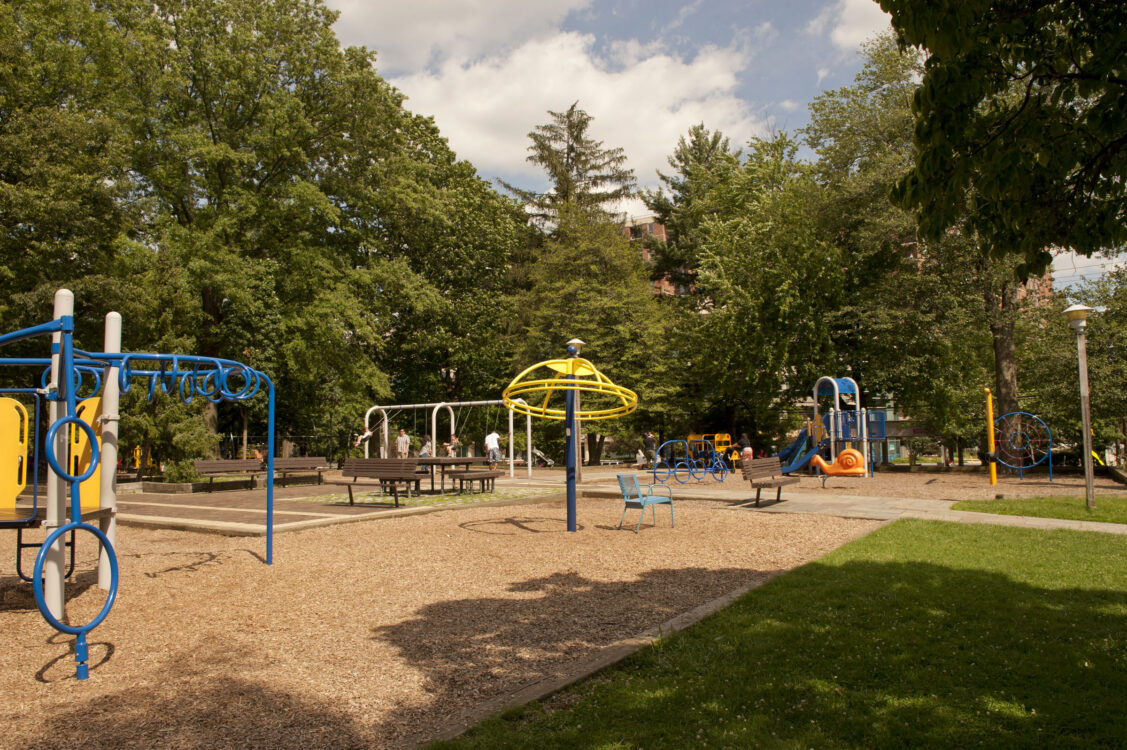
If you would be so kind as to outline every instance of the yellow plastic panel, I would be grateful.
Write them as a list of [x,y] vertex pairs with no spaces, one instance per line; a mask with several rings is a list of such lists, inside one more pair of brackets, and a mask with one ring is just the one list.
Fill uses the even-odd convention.
[[[70,433],[70,459],[68,465],[68,472],[75,477],[84,472],[87,468],[91,458],[91,450],[86,432],[72,427]],[[80,402],[76,409],[76,415],[90,426],[98,440],[98,445],[101,449],[102,425],[100,419],[102,412],[102,401],[100,397],[91,397]],[[86,509],[96,509],[100,507],[100,464],[90,477],[80,484],[81,508]]]
[[28,423],[28,416],[25,408],[17,400],[3,396],[0,400],[0,509],[14,509],[17,497],[27,485]]

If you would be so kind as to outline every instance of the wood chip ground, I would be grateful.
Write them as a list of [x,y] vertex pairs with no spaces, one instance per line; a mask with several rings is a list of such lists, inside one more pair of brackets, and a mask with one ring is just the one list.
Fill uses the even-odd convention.
[[[742,586],[769,579],[871,531],[877,522],[808,515],[755,513],[713,501],[677,501],[675,529],[669,527],[668,508],[658,508],[658,527],[616,530],[622,501],[580,499],[580,532],[568,535],[562,502],[506,507],[461,507],[424,515],[349,524],[277,536],[274,566],[263,565],[263,539],[126,527],[119,528],[120,591],[113,612],[91,636],[91,678],[76,682],[70,637],[54,633],[37,612],[29,585],[16,580],[10,543],[0,560],[0,724],[5,748],[388,748],[441,729],[471,706],[557,674],[609,644],[635,635]],[[68,616],[83,623],[101,607],[105,594],[95,585],[93,542],[80,536],[79,574],[68,590]],[[935,488],[928,475],[914,475],[909,481],[939,498],[958,490]],[[966,484],[980,497],[982,477]]]

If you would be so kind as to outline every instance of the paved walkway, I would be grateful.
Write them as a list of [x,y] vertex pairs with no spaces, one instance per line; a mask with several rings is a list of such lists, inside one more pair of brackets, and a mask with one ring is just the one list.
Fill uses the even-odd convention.
[[[755,508],[753,500],[733,506],[763,513],[808,513],[878,520],[894,520],[900,518],[913,518],[964,523],[979,523],[1042,529],[1071,529],[1127,535],[1127,524],[1084,521],[995,514],[951,509],[952,501],[903,497],[868,496],[822,493],[812,494],[784,490],[782,503],[766,498],[771,492],[766,490],[761,508]],[[697,486],[690,484],[676,486],[675,498],[711,499],[732,503],[751,494],[745,486],[725,484]],[[584,496],[619,497],[617,487],[598,488],[583,485]],[[602,479],[592,478],[592,482],[602,483]]]
[[[1075,529],[1127,535],[1127,524],[1120,524],[1014,516],[951,510],[952,501],[920,498],[853,495],[831,489],[817,492],[784,489],[782,502],[776,504],[767,490],[760,509],[749,502],[753,495],[743,482],[672,485],[677,500],[710,500],[728,504],[735,512],[808,513],[879,520],[914,518],[965,523],[983,523],[1041,529]],[[265,535],[265,490],[220,490],[209,493],[174,494],[129,492],[124,486],[118,498],[120,523],[253,536]],[[450,505],[420,505],[413,497],[395,509],[389,497],[369,496],[364,504],[349,506],[344,488],[332,485],[294,485],[275,488],[275,531],[280,533],[336,524],[431,512]],[[540,489],[545,493],[533,498],[506,499],[503,495],[495,499],[475,498],[476,502],[504,505],[559,501],[566,489],[563,472],[538,470],[530,477],[520,469],[515,477],[503,477],[496,482],[498,491]],[[583,497],[621,497],[614,477],[619,468],[584,468],[579,491]]]

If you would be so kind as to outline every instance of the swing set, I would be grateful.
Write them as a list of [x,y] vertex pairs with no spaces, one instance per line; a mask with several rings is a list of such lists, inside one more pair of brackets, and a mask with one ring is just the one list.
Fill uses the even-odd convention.
[[[265,386],[268,399],[268,441],[273,447],[275,398],[273,383],[265,374],[238,362],[209,357],[121,352],[121,317],[116,311],[106,314],[104,352],[83,351],[74,347],[74,293],[62,288],[55,294],[53,319],[46,323],[0,335],[0,347],[19,341],[51,335],[49,357],[0,357],[0,366],[43,368],[38,387],[2,389],[0,400],[0,527],[17,529],[17,574],[32,583],[37,607],[47,622],[61,632],[75,636],[76,679],[85,680],[89,676],[87,634],[107,617],[116,597],[119,575],[114,547],[116,527],[116,475],[120,394],[128,393],[135,380],[147,381],[149,400],[158,392],[172,393],[188,404],[198,395],[212,402],[250,400]],[[73,572],[75,532],[90,532],[99,542],[98,586],[108,592],[103,607],[91,621],[78,627],[65,623],[65,579]],[[267,455],[266,564],[272,564],[273,534],[273,450]],[[39,548],[30,578],[24,574],[20,560],[24,548]],[[23,529],[43,527],[48,532],[42,544],[24,543]],[[40,507],[39,472],[41,455],[48,465],[45,502]],[[41,441],[38,433],[42,401],[48,402],[48,426]],[[15,396],[35,399],[35,418],[31,420],[24,405]],[[93,395],[79,401],[77,394],[90,379]],[[30,504],[19,499],[31,482]],[[64,570],[66,547],[71,553],[69,570]],[[30,472],[28,454],[33,451]]]
[[[378,424],[382,438],[380,448],[380,458],[387,458],[386,453],[389,445],[390,421],[402,411],[407,410],[411,411],[430,409],[430,417],[432,445],[436,447],[440,444],[438,436],[438,413],[444,409],[448,416],[449,426],[448,437],[457,434],[455,408],[461,413],[462,407],[471,410],[476,406],[504,406],[508,413],[508,431],[511,436],[514,431],[514,410],[505,400],[480,400],[478,401],[444,402],[389,405],[376,405],[369,408],[365,415],[364,424],[366,431],[373,432],[372,421],[373,415],[379,414]],[[532,416],[526,415],[526,464],[528,477],[532,475],[532,458],[533,454],[532,431]],[[515,476],[515,460],[514,441],[509,440],[508,447],[509,477]],[[364,456],[368,459],[370,451],[369,443],[364,442]],[[467,420],[471,411],[467,411]],[[523,405],[523,400],[517,399]]]

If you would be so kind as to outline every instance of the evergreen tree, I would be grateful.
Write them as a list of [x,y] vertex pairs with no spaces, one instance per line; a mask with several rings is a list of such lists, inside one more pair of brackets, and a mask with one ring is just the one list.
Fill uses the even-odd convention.
[[710,208],[707,197],[721,175],[730,174],[730,168],[739,163],[740,151],[731,149],[728,139],[720,131],[710,132],[702,123],[690,127],[688,138],[681,136],[673,153],[667,160],[674,171],[669,175],[657,172],[664,188],[644,192],[643,200],[666,230],[666,241],[647,237],[647,245],[655,260],[653,274],[654,279],[665,278],[688,289],[695,280],[700,260],[701,227],[709,215]]
[[543,226],[557,223],[562,206],[593,213],[608,213],[608,207],[633,194],[635,187],[634,172],[625,167],[627,159],[622,148],[605,149],[602,142],[589,137],[588,130],[592,117],[579,108],[576,101],[564,112],[549,111],[553,121],[538,126],[528,134],[531,141],[527,161],[544,168],[551,187],[544,193],[523,190],[502,182],[504,186],[515,194],[527,207],[533,217]]

